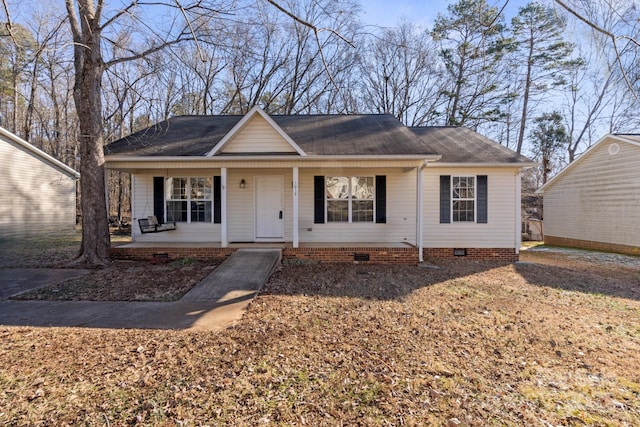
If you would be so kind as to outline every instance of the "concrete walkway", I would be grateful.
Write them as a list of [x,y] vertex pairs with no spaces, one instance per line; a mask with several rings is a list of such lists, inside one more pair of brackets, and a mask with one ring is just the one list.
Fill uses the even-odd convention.
[[[62,272],[51,269],[0,269],[0,325],[10,326],[41,326],[119,328],[206,330],[213,331],[225,329],[241,319],[247,307],[280,262],[281,252],[276,249],[243,249],[237,251],[197,285],[180,300],[175,302],[103,302],[81,301],[23,301],[5,300],[10,296],[38,287],[60,282],[66,278],[60,278]],[[58,277],[57,282],[46,274],[47,270]],[[33,280],[26,278],[29,274],[33,274]],[[66,270],[72,272],[79,270]]]

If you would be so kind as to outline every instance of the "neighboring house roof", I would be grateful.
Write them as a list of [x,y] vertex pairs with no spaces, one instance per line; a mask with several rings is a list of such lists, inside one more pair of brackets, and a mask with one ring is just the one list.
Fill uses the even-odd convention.
[[611,136],[623,141],[638,145],[640,145],[640,134],[633,134],[613,133],[615,134],[611,134]]
[[110,156],[137,157],[218,156],[224,156],[223,147],[254,115],[261,115],[278,131],[294,150],[290,155],[315,156],[424,156],[434,160],[442,156],[441,162],[446,163],[531,165],[530,160],[466,128],[460,127],[440,127],[410,128],[405,126],[392,115],[371,114],[363,115],[269,115],[254,107],[246,116],[219,115],[215,116],[184,116],[174,117],[109,144],[105,148],[105,153]]
[[518,164],[523,163],[530,164],[531,160],[477,133],[466,127],[450,126],[435,126],[431,127],[412,127],[411,130],[422,138],[428,147],[442,156],[437,164],[448,163],[514,163]]
[[590,147],[577,159],[571,163],[536,191],[537,194],[541,194],[556,183],[561,178],[574,168],[579,165],[598,147],[606,142],[618,142],[640,147],[640,134],[607,134]]
[[34,157],[56,169],[68,175],[76,178],[80,178],[80,173],[67,165],[41,150],[4,128],[0,126],[0,135],[1,137],[14,143],[29,153]]

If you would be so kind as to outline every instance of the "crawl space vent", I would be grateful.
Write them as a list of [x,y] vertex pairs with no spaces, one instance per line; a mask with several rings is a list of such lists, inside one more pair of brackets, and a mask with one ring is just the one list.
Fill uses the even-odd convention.
[[467,256],[467,250],[464,248],[454,248],[453,253],[454,256],[458,257],[463,256]]
[[353,257],[354,259],[354,261],[358,262],[369,261],[370,259],[369,253],[354,253]]

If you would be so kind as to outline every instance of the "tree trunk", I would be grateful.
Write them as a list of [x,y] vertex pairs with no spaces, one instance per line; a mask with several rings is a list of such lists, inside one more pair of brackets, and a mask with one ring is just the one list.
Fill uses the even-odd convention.
[[82,243],[79,261],[92,265],[103,265],[109,263],[109,252],[110,246],[107,211],[105,193],[105,174],[103,144],[102,111],[100,92],[102,69],[102,65],[99,56],[86,52],[85,57],[84,73],[80,75],[76,74],[76,87],[74,93],[74,98],[80,124],[80,135],[79,139],[81,184],[80,189],[83,201],[82,206]]
[[105,173],[103,144],[104,140],[102,119],[101,84],[104,68],[100,45],[101,35],[98,23],[100,17],[95,15],[96,11],[91,0],[79,0],[79,19],[76,19],[71,0],[66,1],[75,42],[74,51],[75,81],[74,86],[74,100],[79,121],[80,179],[82,226],[82,241],[79,255],[74,263],[96,266],[109,264],[110,242],[108,224],[108,216],[105,193]]
[[519,132],[518,136],[516,152],[521,155],[525,132],[528,113],[528,108],[529,98],[532,81],[533,53],[534,53],[533,34],[529,40],[529,50],[527,60],[527,68],[524,91],[523,98],[523,104]]

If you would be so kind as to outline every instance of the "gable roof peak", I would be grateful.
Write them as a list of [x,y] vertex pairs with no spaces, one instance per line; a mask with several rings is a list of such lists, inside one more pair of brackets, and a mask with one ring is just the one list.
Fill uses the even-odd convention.
[[291,147],[298,154],[302,156],[306,156],[306,154],[298,145],[259,105],[256,105],[239,120],[236,124],[206,155],[206,157],[211,157],[216,155],[222,153],[224,147],[238,134],[242,131],[245,127],[254,117],[259,116],[265,120]]

